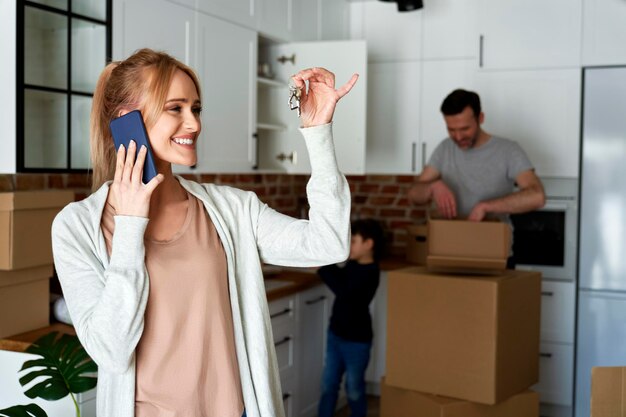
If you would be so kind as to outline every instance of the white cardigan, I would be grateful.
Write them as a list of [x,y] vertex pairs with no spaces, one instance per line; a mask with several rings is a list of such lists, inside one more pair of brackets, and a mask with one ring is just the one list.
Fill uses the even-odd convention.
[[[229,290],[234,326],[236,349],[247,417],[284,417],[284,411],[269,315],[260,262],[278,265],[307,267],[344,261],[349,254],[350,236],[350,193],[346,179],[338,170],[334,152],[331,124],[301,130],[305,138],[311,161],[312,173],[307,186],[307,194],[310,207],[309,220],[300,220],[278,213],[260,201],[254,193],[223,186],[197,183],[178,178],[183,187],[202,201],[217,230],[227,256]],[[86,199],[69,205],[58,214],[52,226],[52,238],[55,264],[69,311],[81,343],[99,367],[97,391],[97,413],[99,417],[133,417],[135,408],[135,348],[142,334],[144,315],[148,294],[149,281],[144,262],[144,233],[149,219],[130,216],[117,216],[110,259],[101,230],[101,217],[111,183],[107,183]]]

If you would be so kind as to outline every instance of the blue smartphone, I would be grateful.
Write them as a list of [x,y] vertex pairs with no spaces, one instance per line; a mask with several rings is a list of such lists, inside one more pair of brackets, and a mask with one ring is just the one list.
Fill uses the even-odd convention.
[[110,123],[110,127],[116,150],[119,150],[120,145],[123,145],[127,151],[130,140],[134,140],[137,146],[137,156],[142,145],[146,145],[147,152],[143,170],[143,176],[142,180],[144,185],[157,175],[157,171],[148,136],[140,110],[134,110],[122,116],[114,119]]

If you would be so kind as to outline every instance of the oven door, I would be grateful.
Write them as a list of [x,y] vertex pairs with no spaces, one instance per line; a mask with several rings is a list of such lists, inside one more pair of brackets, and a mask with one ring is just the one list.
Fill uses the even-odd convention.
[[577,217],[575,201],[548,201],[542,209],[528,213],[512,215],[511,219],[513,224],[513,252],[516,263],[516,269],[541,271],[544,278],[574,280],[576,276],[576,244],[577,240],[576,225]]

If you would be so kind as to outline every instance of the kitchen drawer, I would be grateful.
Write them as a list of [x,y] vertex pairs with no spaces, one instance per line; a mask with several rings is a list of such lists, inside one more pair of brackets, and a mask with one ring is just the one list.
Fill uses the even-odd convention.
[[544,279],[542,285],[541,327],[541,341],[545,342],[574,343],[575,311],[575,282],[569,282],[548,281]]
[[273,338],[275,347],[278,366],[280,374],[282,375],[294,370],[295,356],[295,326],[291,325],[291,323],[287,323],[276,326],[273,326]]
[[295,326],[295,296],[289,296],[273,301],[269,303],[269,310],[272,326],[273,328],[277,326],[285,325],[290,323]]
[[572,406],[573,386],[574,356],[574,344],[541,343],[540,351],[541,353],[539,383],[534,386],[533,390],[539,392],[541,403],[555,404],[565,406]]
[[285,412],[285,417],[296,417],[295,398],[295,393],[296,389],[295,378],[290,377],[285,379],[281,378],[281,383],[283,403]]

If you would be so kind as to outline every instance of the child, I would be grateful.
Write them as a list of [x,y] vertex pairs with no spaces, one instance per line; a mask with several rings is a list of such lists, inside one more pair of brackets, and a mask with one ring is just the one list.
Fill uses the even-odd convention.
[[352,417],[365,417],[367,406],[364,377],[368,365],[373,336],[369,305],[374,296],[379,283],[379,262],[383,247],[383,232],[377,221],[370,219],[353,221],[349,260],[344,267],[333,265],[323,267],[318,270],[320,277],[336,296],[334,303],[328,332],[325,365],[322,377],[321,396],[318,413],[318,417],[333,417],[342,378],[346,372],[346,390]]

